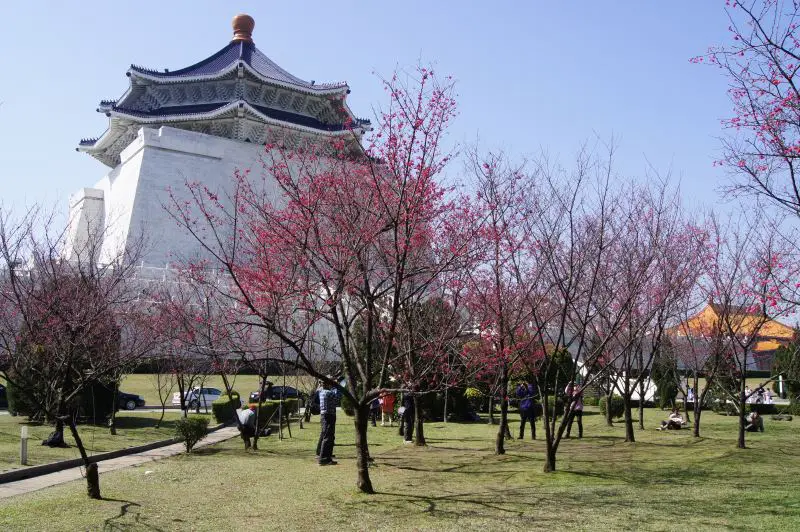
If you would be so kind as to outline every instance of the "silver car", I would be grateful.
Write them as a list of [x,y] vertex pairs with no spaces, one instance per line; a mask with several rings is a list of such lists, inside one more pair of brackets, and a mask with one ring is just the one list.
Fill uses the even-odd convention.
[[[191,390],[186,392],[185,403],[186,406],[191,409],[195,409],[199,407],[210,407],[213,402],[221,397],[222,391],[216,388],[196,387]],[[180,392],[175,392],[173,395],[172,404],[179,407],[181,403],[180,398]]]

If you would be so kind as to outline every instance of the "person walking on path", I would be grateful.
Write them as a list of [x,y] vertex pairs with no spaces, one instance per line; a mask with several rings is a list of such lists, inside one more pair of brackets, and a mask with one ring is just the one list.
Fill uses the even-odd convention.
[[530,423],[532,439],[536,439],[535,415],[534,410],[535,387],[532,383],[525,382],[517,386],[516,393],[517,397],[520,401],[519,405],[521,418],[520,423],[519,439],[522,440],[524,436],[524,431],[526,422]]
[[565,400],[568,404],[564,407],[568,410],[567,414],[569,417],[566,433],[566,437],[571,438],[570,434],[573,422],[573,421],[577,419],[578,431],[578,439],[582,438],[583,434],[582,417],[584,405],[583,404],[583,391],[581,387],[576,387],[573,383],[569,383],[565,389]]
[[381,409],[381,426],[385,426],[387,420],[390,427],[392,427],[393,423],[395,404],[395,398],[394,394],[386,392],[380,397]]
[[336,410],[339,400],[339,394],[338,390],[332,388],[328,381],[324,381],[321,385],[319,392],[321,429],[317,449],[318,462],[321,466],[338,464],[333,459],[333,449],[335,442]]
[[245,450],[251,449],[251,438],[255,437],[256,425],[256,420],[257,416],[256,411],[256,405],[252,404],[249,408],[244,408],[238,413],[239,421],[239,428],[242,440],[244,440]]

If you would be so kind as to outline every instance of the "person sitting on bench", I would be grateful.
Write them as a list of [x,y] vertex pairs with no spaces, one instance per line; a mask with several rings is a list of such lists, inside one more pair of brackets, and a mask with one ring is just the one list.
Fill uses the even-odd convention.
[[662,421],[660,426],[657,430],[680,430],[684,424],[684,420],[680,412],[679,408],[675,407],[671,412],[667,420]]

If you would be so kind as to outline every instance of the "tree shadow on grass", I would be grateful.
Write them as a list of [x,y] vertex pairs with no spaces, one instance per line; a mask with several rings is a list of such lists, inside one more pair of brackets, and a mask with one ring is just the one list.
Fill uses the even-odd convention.
[[118,514],[114,516],[104,520],[103,531],[112,531],[141,530],[142,528],[153,531],[162,532],[166,530],[145,522],[147,518],[142,516],[140,511],[141,505],[131,501],[116,499],[104,498],[103,501],[122,503]]

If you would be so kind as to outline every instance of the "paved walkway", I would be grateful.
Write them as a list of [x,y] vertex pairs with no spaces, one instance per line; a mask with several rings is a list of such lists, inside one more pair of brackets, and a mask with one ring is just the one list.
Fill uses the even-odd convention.
[[[43,489],[52,486],[83,478],[83,467],[74,468],[40,476],[0,485],[0,499],[6,498]],[[111,471],[142,464],[180,454],[186,451],[182,442],[152,450],[99,462],[98,467],[101,474]],[[235,437],[239,435],[238,429],[234,427],[225,427],[210,434],[194,448],[199,448],[214,444]]]

